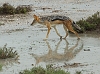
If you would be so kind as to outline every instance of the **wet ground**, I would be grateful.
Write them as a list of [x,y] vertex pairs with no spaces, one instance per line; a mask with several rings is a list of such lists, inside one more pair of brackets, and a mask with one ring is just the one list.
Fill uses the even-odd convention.
[[[0,63],[4,65],[3,68],[3,69],[0,73],[1,74],[17,74],[21,71],[25,69],[29,69],[33,67],[34,66],[40,66],[45,67],[45,65],[49,64],[53,64],[55,68],[56,67],[59,67],[67,71],[71,72],[71,74],[74,74],[75,71],[82,71],[83,74],[99,74],[100,72],[100,53],[99,55],[100,49],[100,34],[91,33],[87,34],[79,34],[81,38],[80,40],[77,40],[77,37],[73,34],[69,34],[69,36],[64,40],[60,40],[58,36],[56,34],[53,28],[52,28],[50,33],[49,38],[47,41],[43,41],[43,40],[45,37],[47,30],[47,28],[46,27],[39,24],[35,25],[34,27],[29,25],[33,19],[32,15],[35,14],[40,15],[44,15],[59,14],[68,16],[72,19],[76,21],[82,18],[85,18],[91,15],[97,11],[100,11],[100,1],[98,0],[75,0],[77,1],[71,0],[68,1],[64,0],[60,1],[56,0],[50,1],[52,0],[45,1],[47,0],[35,0],[33,3],[33,0],[25,0],[27,1],[19,0],[3,0],[5,1],[1,1],[1,4],[5,2],[8,2],[15,6],[20,5],[31,5],[33,9],[33,11],[28,14],[24,15],[4,16],[0,16],[1,18],[0,17],[1,22],[5,23],[5,25],[0,26],[0,47],[1,47],[7,43],[7,47],[13,47],[15,51],[16,49],[17,51],[19,56],[18,60],[12,59],[6,59],[1,60],[0,58]],[[63,36],[65,35],[65,31],[64,31],[62,26],[57,26],[57,28],[60,34]]]

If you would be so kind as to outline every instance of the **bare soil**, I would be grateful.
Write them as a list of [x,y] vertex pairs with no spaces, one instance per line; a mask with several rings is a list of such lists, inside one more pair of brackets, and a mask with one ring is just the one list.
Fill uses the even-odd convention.
[[[53,28],[52,28],[50,33],[49,38],[47,41],[43,41],[43,40],[45,37],[47,30],[47,28],[46,27],[39,24],[38,24],[34,26],[30,26],[31,21],[32,23],[33,18],[33,14],[40,15],[48,15],[57,14],[69,16],[72,19],[76,21],[80,19],[85,18],[100,10],[100,1],[98,0],[66,0],[57,1],[59,0],[25,0],[27,1],[19,0],[1,0],[0,3],[2,4],[6,2],[8,2],[16,7],[16,6],[21,5],[30,5],[33,7],[33,11],[27,14],[13,15],[4,15],[0,16],[0,22],[4,23],[6,25],[1,25],[0,28],[0,47],[1,47],[7,43],[8,48],[9,47],[13,47],[15,51],[16,49],[17,51],[19,56],[17,60],[13,59],[15,58],[9,59],[0,59],[0,63],[4,65],[3,68],[3,69],[0,73],[1,74],[17,74],[21,71],[25,69],[29,69],[35,66],[40,66],[45,67],[45,65],[49,64],[53,64],[55,68],[56,67],[61,68],[67,71],[71,72],[71,74],[74,74],[76,70],[77,71],[81,71],[84,74],[99,74],[100,72],[100,48],[100,34],[92,33],[83,34],[79,34],[81,38],[80,40],[77,40],[77,38],[74,34],[70,34],[70,32],[68,36],[65,40],[60,40],[58,36],[56,34]],[[63,30],[62,26],[57,26],[57,28],[60,34],[63,36],[65,35],[65,31]]]

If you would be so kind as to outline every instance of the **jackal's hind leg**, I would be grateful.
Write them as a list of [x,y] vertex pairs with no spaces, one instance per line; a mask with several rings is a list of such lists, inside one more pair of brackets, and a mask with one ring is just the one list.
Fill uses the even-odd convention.
[[78,38],[79,40],[80,38],[77,32],[73,30],[75,29],[72,28],[72,24],[71,21],[68,20],[64,22],[64,24],[67,28],[67,29],[75,34]]
[[77,32],[73,30],[72,26],[69,27],[68,25],[68,30],[75,34],[79,40],[80,38]]
[[61,40],[62,38],[62,37],[58,32],[55,25],[54,27],[53,25],[53,27],[55,30],[57,34],[60,38]]
[[79,40],[80,38],[77,32],[73,30],[69,30],[72,32],[76,35]]

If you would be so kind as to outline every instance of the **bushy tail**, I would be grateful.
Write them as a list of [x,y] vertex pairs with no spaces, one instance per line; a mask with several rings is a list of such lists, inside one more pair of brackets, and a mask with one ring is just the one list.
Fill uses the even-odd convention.
[[74,27],[80,31],[81,31],[81,29],[73,20],[72,25]]

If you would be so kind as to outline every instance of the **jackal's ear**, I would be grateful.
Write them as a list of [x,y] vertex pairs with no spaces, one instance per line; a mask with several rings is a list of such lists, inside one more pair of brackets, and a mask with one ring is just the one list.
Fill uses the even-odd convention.
[[39,21],[39,17],[37,15],[33,15],[34,19],[38,21]]

